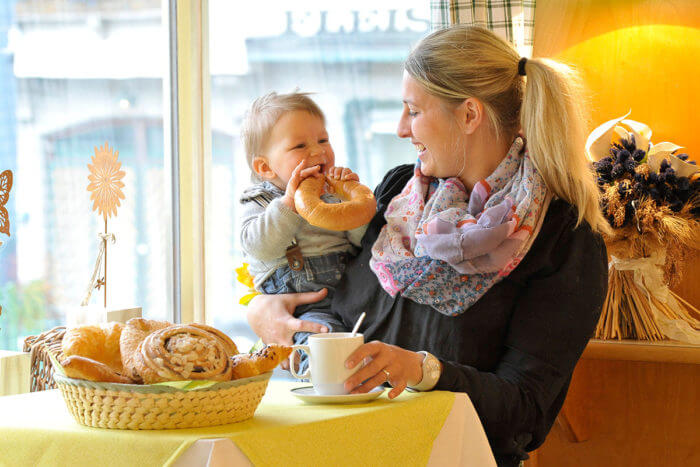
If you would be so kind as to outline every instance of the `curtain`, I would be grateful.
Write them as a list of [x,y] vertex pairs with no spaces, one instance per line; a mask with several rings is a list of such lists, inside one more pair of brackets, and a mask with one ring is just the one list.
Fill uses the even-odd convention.
[[431,26],[433,30],[444,28],[456,24],[466,24],[482,26],[487,28],[513,44],[522,56],[531,58],[533,48],[534,28],[535,0],[431,0]]

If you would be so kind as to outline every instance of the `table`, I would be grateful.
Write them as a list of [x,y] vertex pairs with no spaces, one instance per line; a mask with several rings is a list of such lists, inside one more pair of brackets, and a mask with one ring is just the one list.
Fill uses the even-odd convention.
[[107,430],[79,426],[70,415],[58,390],[11,396],[0,398],[0,453],[18,452],[14,458],[5,458],[12,465],[134,465],[211,466],[265,464],[301,465],[307,464],[454,465],[496,466],[488,442],[473,406],[466,395],[445,392],[405,393],[391,402],[385,394],[371,403],[336,406],[307,405],[292,396],[288,391],[300,384],[272,380],[254,418],[241,423],[198,429],[149,431]]

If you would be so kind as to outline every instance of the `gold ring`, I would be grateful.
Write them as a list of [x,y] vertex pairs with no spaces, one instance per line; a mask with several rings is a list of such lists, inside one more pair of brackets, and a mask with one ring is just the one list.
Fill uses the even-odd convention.
[[386,379],[387,383],[390,379],[390,373],[385,369],[380,370],[383,372],[384,372]]

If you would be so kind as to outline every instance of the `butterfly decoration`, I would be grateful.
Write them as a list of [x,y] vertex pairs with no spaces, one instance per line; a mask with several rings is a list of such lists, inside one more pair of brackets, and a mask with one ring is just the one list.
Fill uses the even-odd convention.
[[[9,214],[6,207],[9,197],[10,191],[12,187],[13,181],[12,171],[6,170],[0,173],[0,251],[5,247],[9,239],[10,233],[10,225]],[[0,315],[2,312],[2,306],[0,306]]]
[[6,170],[0,173],[0,250],[3,249],[9,239],[10,233],[10,225],[9,214],[6,208],[6,205],[9,199],[10,189],[12,188],[13,180],[12,171]]

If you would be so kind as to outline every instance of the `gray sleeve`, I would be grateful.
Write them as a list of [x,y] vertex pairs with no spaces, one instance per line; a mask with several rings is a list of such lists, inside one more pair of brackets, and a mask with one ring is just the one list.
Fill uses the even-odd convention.
[[361,241],[368,227],[368,223],[353,230],[347,231],[347,238],[353,245],[357,246],[361,246]]
[[260,261],[271,261],[284,256],[287,248],[303,225],[304,221],[300,216],[282,203],[279,197],[271,201],[265,209],[254,202],[248,202],[244,204],[243,218],[240,239],[242,248],[244,252]]

